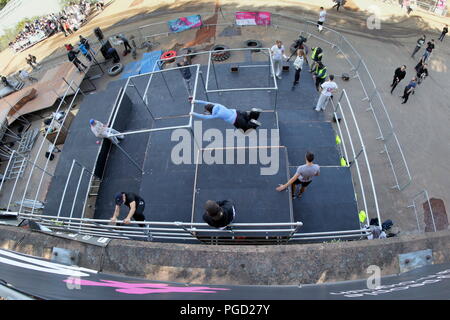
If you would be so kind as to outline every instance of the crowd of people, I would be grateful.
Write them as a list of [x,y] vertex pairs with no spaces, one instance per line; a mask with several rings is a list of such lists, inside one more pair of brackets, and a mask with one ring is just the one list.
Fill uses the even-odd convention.
[[34,22],[26,23],[24,29],[16,36],[15,40],[9,43],[9,47],[17,52],[21,51],[44,39],[60,32],[64,33],[66,37],[78,30],[83,24],[94,9],[103,10],[104,6],[104,0],[97,1],[94,6],[90,1],[81,0],[78,2],[73,2],[57,14],[51,14],[36,20]]

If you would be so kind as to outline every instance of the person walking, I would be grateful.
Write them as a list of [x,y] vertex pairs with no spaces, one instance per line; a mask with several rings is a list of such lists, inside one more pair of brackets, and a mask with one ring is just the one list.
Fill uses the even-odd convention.
[[429,66],[425,63],[418,62],[420,63],[415,67],[417,80],[417,84],[420,85],[423,80],[428,76],[429,76],[428,67]]
[[78,72],[82,72],[86,70],[88,68],[77,58],[77,54],[81,51],[76,51],[72,49],[68,53],[68,57],[69,61],[73,63],[77,68],[80,71]]
[[317,23],[318,31],[321,32],[322,32],[323,28],[323,25],[326,19],[327,12],[326,11],[324,8],[325,7],[320,7],[319,18]]
[[228,225],[232,223],[236,216],[236,212],[233,200],[229,200],[217,201],[208,200],[205,204],[205,212],[203,216],[203,219],[209,226],[220,229],[225,229]]
[[111,140],[114,144],[119,144],[119,138],[120,140],[124,139],[124,135],[118,136],[113,136],[111,135],[116,135],[121,133],[116,130],[108,127],[108,126],[97,120],[91,119],[89,123],[90,123],[90,127],[92,131],[97,138],[107,138]]
[[306,57],[304,52],[302,49],[298,49],[297,52],[297,56],[293,64],[296,71],[295,74],[295,76],[293,84],[293,89],[299,82],[300,76]]
[[325,81],[327,77],[327,69],[325,65],[321,62],[319,62],[314,72],[313,77],[315,77],[315,82],[316,90],[319,91],[320,91],[320,87]]
[[395,70],[393,81],[391,85],[391,94],[392,94],[398,84],[405,78],[406,74],[406,66],[404,65]]
[[[320,175],[320,166],[314,163],[314,154],[308,151],[305,156],[306,164],[298,167],[296,172],[294,176],[285,184],[280,185],[275,189],[280,192],[286,189],[291,185],[292,199],[296,198],[300,199],[308,186],[311,184],[313,177]],[[301,185],[301,188],[298,194],[296,194],[296,189],[297,185]]]
[[435,48],[434,39],[431,40],[431,41],[427,43],[427,48],[426,48],[424,53],[422,59],[424,63],[431,57],[432,52],[434,49]]
[[261,123],[257,121],[259,117],[262,110],[257,108],[252,108],[251,111],[245,112],[239,110],[233,109],[229,109],[222,105],[217,103],[213,103],[200,100],[193,100],[193,103],[204,105],[205,110],[207,114],[200,114],[193,112],[189,114],[198,118],[207,120],[208,119],[221,119],[228,123],[233,124],[237,129],[241,129],[245,132],[252,129],[255,129],[261,125]]
[[[145,217],[144,213],[145,207],[145,203],[144,199],[140,196],[134,193],[130,192],[121,192],[115,195],[115,210],[110,222],[115,225],[120,214],[120,210],[122,203],[129,208],[129,212],[124,220],[124,224],[131,224],[132,219],[139,221],[145,221]],[[144,227],[145,225],[140,224],[141,227]]]
[[334,81],[334,75],[329,75],[329,80],[321,84],[322,91],[319,97],[317,104],[315,108],[315,111],[319,112],[321,111],[325,111],[328,104],[331,98],[338,88],[338,86]]
[[184,57],[182,62],[180,63],[179,61],[177,64],[178,67],[182,67],[184,66],[186,68],[183,68],[179,69],[181,73],[185,87],[188,93],[189,98],[190,97],[192,96],[191,81],[192,75],[189,67],[186,66],[189,66],[190,65],[189,60],[187,57]]
[[23,81],[28,80],[31,82],[38,82],[38,79],[37,79],[33,77],[25,70],[19,70],[18,75],[19,73],[19,76]]
[[336,3],[332,8],[335,8],[335,6],[338,12],[339,10],[339,9],[343,3],[344,0],[334,0],[335,4]]
[[311,58],[313,62],[312,62],[310,70],[310,73],[314,72],[314,71],[319,63],[320,62],[322,61],[323,56],[323,52],[322,48],[318,47],[315,47],[311,49]]
[[275,76],[279,79],[282,79],[281,75],[282,69],[282,62],[283,56],[286,60],[287,58],[285,55],[285,49],[282,43],[282,41],[278,40],[277,40],[275,45],[271,47],[271,51],[274,67]]
[[125,54],[129,53],[130,51],[131,53],[132,48],[130,44],[128,39],[122,34],[120,34],[116,36],[116,38],[122,41],[124,45],[125,49]]
[[417,40],[416,46],[413,51],[411,57],[412,58],[414,58],[415,54],[420,50],[425,43],[426,39],[426,37],[424,34],[422,37]]
[[448,32],[448,25],[445,25],[439,38],[440,41],[442,42],[445,36]]
[[414,95],[414,91],[417,85],[417,78],[415,77],[413,77],[409,84],[405,87],[403,96],[401,97],[403,100],[402,104],[406,104],[409,98],[409,96],[412,92]]

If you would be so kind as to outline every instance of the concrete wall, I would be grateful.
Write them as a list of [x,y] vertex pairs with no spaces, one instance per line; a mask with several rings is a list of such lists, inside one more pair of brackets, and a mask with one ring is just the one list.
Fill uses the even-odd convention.
[[218,246],[153,243],[116,240],[111,241],[106,249],[50,236],[13,227],[0,226],[0,248],[50,259],[53,246],[80,251],[80,266],[106,272],[146,278],[155,280],[197,284],[260,285],[292,285],[363,279],[367,277],[366,268],[371,265],[378,265],[382,270],[382,275],[389,275],[399,273],[398,254],[427,249],[433,250],[433,260],[434,264],[450,262],[450,231],[407,236],[382,240],[320,244],[273,246]]

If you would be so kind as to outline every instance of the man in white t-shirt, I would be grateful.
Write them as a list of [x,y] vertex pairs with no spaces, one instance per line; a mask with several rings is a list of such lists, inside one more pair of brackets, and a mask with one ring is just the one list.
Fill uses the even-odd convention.
[[316,106],[315,111],[319,112],[325,110],[328,103],[332,95],[336,92],[338,88],[337,84],[333,81],[334,79],[334,75],[329,75],[329,80],[325,82],[320,86],[322,89],[319,99]]
[[317,26],[320,33],[323,29],[323,25],[326,19],[327,12],[326,11],[324,8],[325,7],[320,7],[319,17],[317,25]]
[[283,79],[281,78],[282,66],[282,60],[283,56],[286,60],[287,58],[285,55],[285,49],[280,40],[277,40],[275,45],[271,48],[271,52],[274,66],[274,70],[275,74],[278,79]]

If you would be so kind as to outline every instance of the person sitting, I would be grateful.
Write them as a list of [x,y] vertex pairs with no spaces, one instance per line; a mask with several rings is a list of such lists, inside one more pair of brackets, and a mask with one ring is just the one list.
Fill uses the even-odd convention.
[[194,100],[193,103],[204,105],[205,110],[207,114],[200,114],[193,112],[189,113],[197,118],[204,119],[221,119],[228,123],[233,124],[237,129],[241,129],[245,132],[252,129],[255,129],[261,125],[261,123],[257,121],[262,111],[261,109],[253,108],[249,112],[245,112],[234,109],[230,109],[220,104],[208,102],[200,100]]
[[232,200],[214,201],[208,200],[205,205],[205,212],[203,216],[203,220],[212,227],[220,229],[224,229],[230,224],[231,224],[234,219],[236,214],[234,204]]

